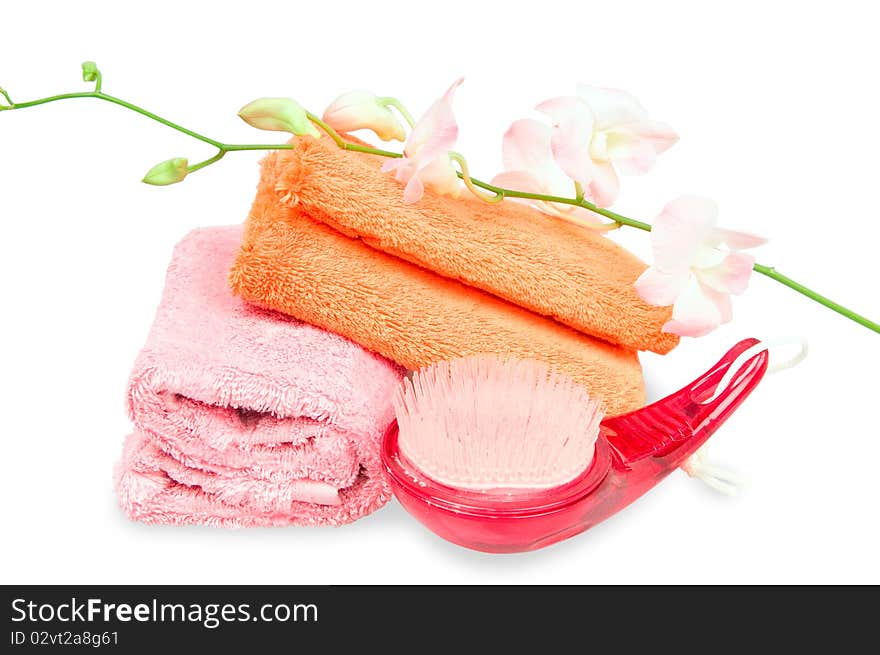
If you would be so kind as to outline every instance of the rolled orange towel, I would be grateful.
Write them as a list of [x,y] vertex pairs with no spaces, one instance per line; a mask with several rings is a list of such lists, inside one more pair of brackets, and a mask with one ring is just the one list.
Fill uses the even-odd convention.
[[383,159],[373,155],[340,150],[331,139],[296,138],[292,142],[293,148],[276,159],[278,188],[300,204],[306,214],[380,250],[499,297],[598,338],[638,350],[650,350],[664,355],[678,344],[678,336],[660,331],[671,316],[671,308],[646,305],[635,291],[634,284],[646,267],[637,257],[608,238],[542,213],[512,200],[490,205],[469,195],[455,199],[428,192],[417,204],[404,204],[400,184],[380,169]]
[[644,405],[645,393],[637,352],[601,341],[477,290],[386,254],[309,217],[303,210],[303,204],[279,201],[278,174],[289,170],[291,153],[280,151],[265,157],[258,193],[245,227],[242,246],[229,276],[233,290],[247,301],[285,313],[348,338],[413,370],[437,361],[487,352],[543,360],[584,384],[590,392],[603,399],[609,413],[618,414]]

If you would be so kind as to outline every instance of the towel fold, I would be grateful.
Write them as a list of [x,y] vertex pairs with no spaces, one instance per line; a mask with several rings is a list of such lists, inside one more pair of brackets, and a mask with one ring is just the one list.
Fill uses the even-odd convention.
[[678,336],[662,332],[662,327],[671,317],[671,308],[650,306],[636,294],[634,283],[647,266],[635,256],[606,237],[546,215],[513,200],[491,205],[468,194],[456,200],[429,192],[416,204],[404,204],[401,186],[390,174],[380,172],[382,157],[340,150],[331,139],[295,138],[292,149],[276,157],[276,187],[298,203],[305,214],[379,250],[417,264],[440,275],[480,289],[590,335],[630,348],[666,354],[678,344]]
[[229,278],[234,292],[250,302],[291,315],[306,322],[340,334],[413,370],[440,360],[485,353],[540,359],[582,383],[591,393],[602,398],[609,413],[618,414],[644,405],[645,393],[639,362],[635,351],[601,341],[488,294],[374,249],[357,239],[347,237],[324,222],[314,220],[305,212],[303,202],[280,201],[279,197],[289,193],[278,185],[279,176],[288,173],[291,155],[284,150],[265,157],[257,195],[246,223],[241,249]]
[[195,230],[177,246],[167,275],[165,291],[146,344],[138,357],[129,386],[128,403],[135,430],[126,440],[122,460],[117,468],[117,488],[122,507],[135,520],[166,523],[199,523],[228,526],[341,524],[359,518],[384,504],[391,495],[378,459],[381,436],[394,417],[390,399],[403,374],[399,367],[339,336],[279,314],[245,304],[228,291],[227,273],[241,239],[241,227]]

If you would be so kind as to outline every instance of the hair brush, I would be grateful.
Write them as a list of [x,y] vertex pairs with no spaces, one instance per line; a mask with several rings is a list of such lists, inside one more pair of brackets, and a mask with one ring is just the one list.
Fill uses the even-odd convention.
[[486,552],[515,552],[539,549],[584,531],[630,504],[678,467],[704,443],[755,388],[767,369],[767,347],[752,338],[736,344],[716,365],[684,389],[640,410],[602,420],[601,405],[570,379],[533,360],[508,360],[485,356],[441,362],[416,372],[401,388],[395,399],[397,418],[385,435],[381,455],[395,494],[407,511],[440,536],[459,545]]

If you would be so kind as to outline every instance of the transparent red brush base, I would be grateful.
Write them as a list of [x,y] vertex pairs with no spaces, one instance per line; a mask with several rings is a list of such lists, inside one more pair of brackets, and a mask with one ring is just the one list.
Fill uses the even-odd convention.
[[462,546],[487,552],[517,552],[540,548],[583,531],[601,519],[589,516],[602,503],[591,493],[607,478],[611,463],[610,448],[606,441],[599,441],[590,468],[572,482],[548,492],[502,494],[459,490],[441,485],[420,474],[398,450],[398,431],[396,424],[390,428],[383,445],[383,459],[389,471],[395,495],[408,512],[441,537]]
[[523,492],[479,492],[457,489],[439,484],[420,472],[399,450],[397,423],[392,424],[384,436],[381,455],[395,495],[407,511],[439,536],[459,545],[484,552],[507,553],[539,549],[580,533],[627,506],[675,469],[707,440],[756,386],[767,369],[767,353],[760,352],[744,362],[725,389],[716,398],[712,397],[721,379],[739,355],[759,341],[748,338],[736,345],[710,370],[686,388],[645,408],[603,421],[592,461],[584,473],[570,483],[547,490]]

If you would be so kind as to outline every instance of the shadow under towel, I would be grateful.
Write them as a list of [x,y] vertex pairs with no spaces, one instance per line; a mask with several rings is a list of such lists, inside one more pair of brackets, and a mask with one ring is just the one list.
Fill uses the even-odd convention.
[[382,506],[391,497],[378,454],[382,434],[393,419],[392,394],[404,374],[399,367],[346,339],[278,313],[251,306],[234,297],[227,287],[227,273],[241,239],[240,226],[195,230],[177,246],[167,274],[165,290],[150,335],[135,364],[129,385],[128,406],[136,430],[127,439],[115,476],[120,503],[130,518],[150,523],[206,524],[230,527],[249,526],[342,524],[354,520]]

